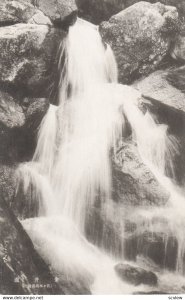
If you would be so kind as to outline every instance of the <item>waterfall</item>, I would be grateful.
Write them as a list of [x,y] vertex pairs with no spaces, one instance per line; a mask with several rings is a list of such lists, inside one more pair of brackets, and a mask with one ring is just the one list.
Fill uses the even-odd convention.
[[[143,160],[150,168],[156,177],[170,193],[172,201],[183,201],[165,174],[166,164],[172,169],[171,157],[178,148],[174,139],[168,137],[166,125],[157,125],[149,113],[143,114],[138,107],[138,100],[141,96],[139,92],[130,87],[121,85],[117,83],[118,72],[116,62],[110,46],[103,45],[97,27],[85,21],[78,19],[75,25],[71,26],[65,43],[61,44],[58,66],[60,77],[58,89],[58,106],[51,105],[40,126],[36,151],[31,162],[21,165],[17,171],[19,184],[22,184],[25,195],[30,187],[34,191],[33,197],[39,204],[38,216],[32,219],[27,219],[22,222],[38,251],[46,261],[58,273],[65,272],[69,276],[87,281],[93,294],[114,294],[133,293],[135,288],[121,281],[113,270],[117,259],[113,250],[111,254],[86,240],[85,228],[88,217],[96,206],[108,218],[112,186],[111,151],[115,152],[121,139],[125,124],[124,114],[131,125],[137,143],[139,152]],[[179,260],[178,265],[182,264],[183,241],[180,242],[182,246],[179,250]],[[120,222],[124,221],[121,215]]]

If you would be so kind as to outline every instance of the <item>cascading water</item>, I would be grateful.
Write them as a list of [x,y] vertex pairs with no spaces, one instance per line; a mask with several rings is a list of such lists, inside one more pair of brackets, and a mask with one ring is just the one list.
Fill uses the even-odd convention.
[[[168,135],[168,126],[161,124],[156,124],[153,118],[148,112],[144,115],[138,108],[137,103],[124,103],[124,111],[131,125],[136,137],[138,149],[143,162],[147,165],[160,183],[169,193],[169,201],[165,207],[148,209],[145,210],[139,209],[131,216],[137,224],[137,234],[141,236],[143,232],[159,233],[163,232],[164,242],[167,246],[169,238],[173,237],[177,242],[176,272],[183,275],[185,271],[184,265],[185,245],[184,231],[185,227],[185,198],[183,194],[183,190],[178,188],[172,180],[166,176],[166,173],[169,169],[172,175],[174,173],[173,158],[178,153],[179,149],[178,141],[172,136]],[[163,221],[156,222],[156,219]]]
[[[169,193],[170,197],[166,207],[149,210],[139,211],[142,215],[141,230],[139,233],[139,223],[138,226],[138,233],[140,236],[142,232],[146,231],[153,232],[163,232],[164,234],[165,243],[167,244],[170,236],[177,240],[178,247],[176,263],[176,272],[182,274],[185,272],[184,265],[185,243],[184,233],[185,225],[185,198],[183,194],[183,190],[178,188],[172,180],[166,176],[166,171],[169,170],[173,175],[173,157],[178,153],[179,149],[178,141],[172,136],[168,136],[168,129],[166,125],[156,124],[151,115],[147,112],[144,117],[137,106],[129,105],[127,103],[124,107],[125,113],[135,133],[139,152],[145,164],[149,166],[151,170],[161,184]],[[156,218],[165,219],[167,223],[167,228],[165,228],[164,223],[162,225],[155,222]],[[137,216],[133,217],[137,220]]]
[[[178,150],[174,146],[174,140],[167,137],[167,128],[163,125],[157,125],[148,113],[144,116],[137,106],[137,101],[141,94],[132,88],[117,84],[117,67],[111,47],[103,45],[97,27],[79,19],[76,24],[69,29],[68,37],[64,45],[60,47],[59,70],[61,74],[58,93],[59,103],[58,107],[51,105],[41,125],[38,137],[38,144],[32,162],[19,166],[18,176],[23,185],[25,194],[31,186],[34,191],[35,201],[39,202],[40,209],[37,218],[25,220],[23,224],[39,252],[57,273],[63,272],[76,279],[80,276],[87,282],[93,294],[114,294],[133,293],[136,288],[121,281],[117,276],[114,270],[116,259],[114,249],[110,256],[106,252],[91,244],[86,240],[85,233],[86,222],[91,211],[98,202],[98,208],[102,210],[104,215],[108,217],[109,212],[107,208],[110,204],[112,181],[110,151],[115,151],[122,136],[122,132],[125,124],[124,115],[126,115],[135,135],[141,157],[150,167],[157,178],[170,191],[171,199],[177,199],[182,203],[182,199],[174,189],[170,180],[165,176],[166,160],[171,164],[171,153]],[[178,258],[182,257],[182,246]]]
[[[71,27],[64,48],[60,47],[61,53],[59,60],[59,68],[61,75],[59,86],[59,108],[51,105],[41,125],[37,147],[32,162],[21,166],[18,171],[18,176],[24,187],[24,193],[31,186],[34,191],[34,195],[41,208],[37,218],[23,221],[23,225],[28,232],[39,252],[52,267],[58,272],[64,272],[68,276],[76,279],[80,277],[85,281],[89,278],[92,293],[122,293],[131,291],[129,285],[123,284],[114,271],[114,261],[96,247],[88,243],[84,235],[86,217],[97,199],[101,200],[102,204],[111,197],[111,168],[109,156],[110,148],[115,145],[121,134],[124,121],[121,113],[118,109],[119,104],[114,101],[114,90],[109,88],[108,82],[117,82],[117,69],[113,53],[109,46],[105,49],[102,43],[97,28],[79,20],[75,26]],[[65,72],[60,68],[63,55],[65,55]]]

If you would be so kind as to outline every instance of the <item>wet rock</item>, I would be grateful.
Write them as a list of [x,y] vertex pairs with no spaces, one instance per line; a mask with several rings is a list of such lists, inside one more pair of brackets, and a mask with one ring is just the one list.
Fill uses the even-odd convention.
[[136,88],[142,93],[142,99],[139,100],[141,109],[148,110],[152,113],[159,123],[167,124],[169,127],[169,132],[176,136],[184,134],[185,122],[185,95],[184,90],[185,86],[184,82],[185,74],[185,67],[179,68],[172,68],[165,70],[156,71],[147,77],[143,79],[137,81],[132,85]]
[[85,231],[87,239],[92,243],[96,245],[110,253],[116,257],[124,259],[124,230],[125,208],[120,204],[114,202],[113,200],[109,199],[109,203],[107,203],[102,207],[100,204],[98,207],[97,203],[91,210],[87,212],[86,221]]
[[[14,170],[14,181],[15,183],[13,187],[14,189],[14,197],[9,201],[11,209],[12,209],[14,213],[19,219],[20,220],[24,220],[28,218],[35,218],[39,216],[39,212],[40,212],[39,206],[40,206],[38,201],[35,201],[35,191],[34,187],[30,183],[30,187],[28,189],[27,193],[25,194],[24,190],[23,181],[21,181],[18,177],[17,173],[18,174],[16,170]],[[6,187],[9,188],[9,182],[5,182],[7,183]]]
[[25,118],[25,125],[19,130],[15,129],[12,138],[16,137],[15,141],[15,145],[17,150],[17,161],[22,162],[32,159],[37,143],[37,139],[39,127],[49,107],[49,102],[48,98],[25,98],[24,97],[22,106],[24,110]]
[[137,286],[137,285],[144,284],[153,286],[157,285],[158,281],[157,276],[152,272],[151,272],[139,267],[132,266],[128,264],[125,264],[121,263],[115,266],[115,270],[118,275],[122,280]]
[[24,98],[23,102],[26,104],[26,108],[24,107],[25,116],[26,120],[26,124],[25,125],[28,130],[31,129],[31,131],[35,131],[39,126],[49,107],[49,100],[46,98]]
[[156,205],[158,206],[163,205],[168,202],[169,195],[160,184],[151,172],[148,167],[144,165],[141,159],[136,146],[133,142],[123,142],[122,147],[120,148],[114,161],[113,170],[113,196],[114,201],[122,203],[126,205],[141,206],[147,206]]
[[178,30],[178,14],[176,8],[170,6],[166,6],[160,3],[152,4],[145,2],[139,2],[114,16],[107,22],[103,22],[100,26],[100,32],[104,42],[108,43],[112,46],[117,60],[119,71],[119,80],[123,83],[128,83],[142,75],[147,74],[156,69],[165,56],[169,53],[172,41],[175,37],[175,34]]
[[7,203],[11,203],[11,202],[15,195],[16,187],[15,166],[15,165],[10,166],[10,165],[1,164],[0,167],[0,193],[3,198]]
[[7,160],[9,160],[11,155],[16,156],[12,148],[14,148],[11,146],[15,143],[16,136],[14,136],[14,130],[20,130],[25,124],[25,116],[22,107],[17,103],[19,102],[15,102],[13,97],[7,93],[1,92],[0,93],[0,135],[1,139],[0,150],[0,160],[6,163]]
[[182,233],[178,233],[182,230],[176,225],[184,223],[180,216],[173,219],[174,209],[169,206],[152,208],[151,207],[145,208],[135,208],[131,207],[127,209],[125,224],[125,247],[124,251],[125,255],[125,259],[136,261],[142,266],[148,266],[150,270],[160,271],[162,269],[173,271],[177,271],[182,274],[185,270],[185,261],[184,248],[181,239]]
[[95,24],[98,24],[103,21],[107,20],[113,15],[117,13],[125,8],[125,0],[77,0],[77,5],[79,9],[79,13],[80,17],[84,18],[89,21]]
[[[151,232],[147,229],[144,233],[137,234],[137,229],[134,235],[134,230],[131,235],[125,238],[125,258],[129,260],[136,261],[138,256],[141,255],[152,260],[154,263],[162,269],[166,269],[172,271],[176,270],[177,262],[178,247],[178,243],[175,237],[167,233],[163,232]],[[129,222],[126,226],[128,227]],[[185,257],[184,260],[185,262]]]
[[[185,52],[184,48],[185,44],[185,25],[184,22],[181,28],[180,32],[176,38],[174,46],[171,50],[171,54],[172,58],[173,58],[178,61],[182,63],[184,63],[185,59]],[[184,6],[184,10],[185,12],[185,8]]]
[[30,203],[32,194],[27,195],[28,200],[26,203],[23,191],[18,193],[16,197],[16,168],[18,163],[28,161],[26,160],[31,160],[36,146],[38,129],[43,118],[46,113],[49,106],[49,102],[48,99],[26,98],[16,97],[4,92],[0,91],[0,137],[1,141],[0,148],[0,193],[9,204],[10,202],[14,211],[18,217],[29,216],[25,211],[30,213],[30,211],[35,212],[33,202]]
[[184,184],[185,174],[183,166],[185,162],[185,150],[184,152],[185,144],[184,140],[185,120],[185,95],[183,91],[185,70],[180,68],[179,69],[161,70],[153,73],[147,77],[138,81],[134,83],[134,87],[136,87],[143,95],[143,99],[140,100],[140,106],[146,110],[150,111],[158,123],[162,124],[166,124],[168,127],[168,133],[170,137],[171,141],[168,146],[174,148],[173,155],[171,155],[171,161],[173,165],[173,170],[169,170],[168,165],[166,169],[168,176],[172,177],[179,185]]
[[185,113],[185,94],[180,90],[176,88],[172,85],[170,83],[168,80],[170,70],[160,70],[153,73],[147,77],[143,79],[139,80],[134,83],[134,87],[140,91],[143,95],[149,98],[152,98],[160,103],[162,103],[168,106],[172,109],[181,111]]
[[3,279],[0,283],[0,294],[7,294],[44,294],[48,295],[53,294],[64,294],[62,290],[55,281],[48,267],[42,259],[36,252],[32,243],[28,236],[6,203],[1,196],[0,203],[0,220],[1,224],[0,229],[0,269]]
[[36,144],[37,131],[40,124],[49,107],[49,103],[48,99],[44,98],[39,99],[35,98],[23,98],[19,96],[14,96],[0,90],[0,137],[1,141],[0,148],[0,161],[4,164],[13,164],[19,161],[25,161],[32,158]]
[[[118,152],[116,158],[113,157],[112,175],[113,177],[112,198],[107,202],[102,200],[100,195],[98,195],[94,206],[91,210],[87,212],[86,225],[86,235],[89,241],[105,249],[117,257],[123,257],[127,251],[126,245],[129,245],[129,240],[125,244],[125,232],[129,232],[129,238],[133,233],[137,232],[137,223],[131,221],[134,219],[128,219],[128,216],[132,217],[132,214],[135,209],[150,208],[154,209],[159,207],[163,207],[168,201],[169,197],[169,193],[164,189],[151,172],[148,167],[144,165],[139,155],[136,145],[128,139],[123,142],[122,148]],[[133,243],[133,248],[129,246],[129,260],[132,257],[135,261],[136,255],[135,251],[136,247]]]
[[36,97],[42,97],[48,95],[49,89],[56,72],[56,62],[57,52],[59,45],[66,35],[62,30],[51,28],[45,25],[25,24],[18,24],[13,26],[3,27],[0,28],[0,84],[5,88],[10,88],[17,91],[18,90],[26,96],[31,95],[36,95]]
[[[1,91],[0,94],[0,137],[1,141],[0,148],[0,193],[9,204],[13,199],[15,200],[11,204],[17,216],[22,217],[24,210],[28,211],[30,207],[29,202],[25,202],[25,198],[23,194],[19,193],[15,198],[16,190],[16,169],[17,163],[26,161],[31,159],[35,150],[37,139],[37,134],[39,126],[49,106],[49,102],[48,99],[44,99],[28,98],[22,99]],[[28,200],[32,199],[29,194]]]

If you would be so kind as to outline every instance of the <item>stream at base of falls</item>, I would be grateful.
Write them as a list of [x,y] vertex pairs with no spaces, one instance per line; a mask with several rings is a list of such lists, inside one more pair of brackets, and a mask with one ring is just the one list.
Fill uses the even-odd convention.
[[[71,26],[65,44],[61,46],[58,66],[58,70],[61,74],[58,87],[58,106],[51,105],[40,127],[37,146],[32,162],[20,165],[17,171],[18,179],[23,186],[25,196],[32,187],[32,198],[38,203],[39,209],[38,215],[31,219],[22,220],[22,224],[32,240],[38,252],[50,266],[54,273],[73,281],[82,281],[92,294],[125,294],[158,292],[165,293],[183,293],[185,289],[184,265],[185,241],[183,233],[185,229],[185,200],[183,194],[166,175],[166,166],[173,169],[171,158],[178,150],[178,144],[174,138],[168,136],[168,129],[166,125],[156,123],[148,111],[145,115],[138,107],[138,100],[141,96],[137,90],[117,83],[117,67],[113,52],[108,45],[103,45],[97,27],[79,19],[75,25]],[[123,215],[118,205],[114,216],[119,224],[123,241],[125,234],[125,224],[124,215],[128,209],[127,217],[137,225],[136,233],[138,236],[147,231],[154,233],[164,233],[164,243],[168,241],[169,236],[176,236],[178,247],[176,267],[174,272],[158,267],[145,256],[135,262],[124,259],[124,253],[119,257],[115,255],[116,251],[109,251],[98,244],[91,244],[86,237],[86,224],[89,215],[95,206],[100,207],[105,219],[111,218],[110,208],[112,202],[112,174],[111,153],[115,154],[123,137],[123,132],[127,122],[130,124],[142,161],[146,164],[160,183],[169,194],[168,203],[162,207],[152,207],[144,208],[138,207],[128,208],[123,206]],[[120,262],[155,272],[158,278],[158,286],[152,286],[142,284],[136,286],[121,279],[116,272],[115,267]],[[61,64],[65,54],[65,65]],[[102,234],[102,240],[106,237]]]

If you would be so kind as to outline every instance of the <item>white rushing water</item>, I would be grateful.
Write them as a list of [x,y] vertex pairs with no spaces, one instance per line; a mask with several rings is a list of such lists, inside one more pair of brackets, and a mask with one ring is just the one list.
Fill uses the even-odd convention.
[[[144,116],[138,107],[138,100],[140,95],[137,91],[130,87],[117,84],[117,68],[115,59],[111,48],[103,45],[97,27],[79,19],[76,24],[70,28],[67,40],[60,48],[59,69],[61,76],[59,84],[59,107],[51,105],[40,127],[37,146],[32,162],[20,166],[18,173],[19,180],[23,183],[25,195],[31,185],[34,192],[33,197],[39,204],[40,210],[37,218],[25,220],[23,224],[39,252],[56,272],[65,272],[72,276],[86,278],[93,294],[121,294],[134,292],[135,288],[121,281],[116,275],[114,268],[116,261],[113,250],[112,257],[96,246],[91,244],[86,240],[85,231],[86,219],[98,202],[102,209],[109,206],[112,186],[112,175],[110,155],[111,150],[115,151],[121,138],[125,123],[124,114],[130,123],[138,145],[139,152],[145,163],[149,165],[154,174],[170,193],[171,197],[171,206],[178,201],[182,203],[183,199],[175,190],[171,182],[165,175],[166,161],[172,170],[170,155],[178,150],[173,139],[168,138],[166,125],[157,125],[149,113]],[[62,65],[62,59],[65,54],[65,66]],[[105,217],[108,212],[104,210]],[[182,256],[181,250],[178,257]]]

